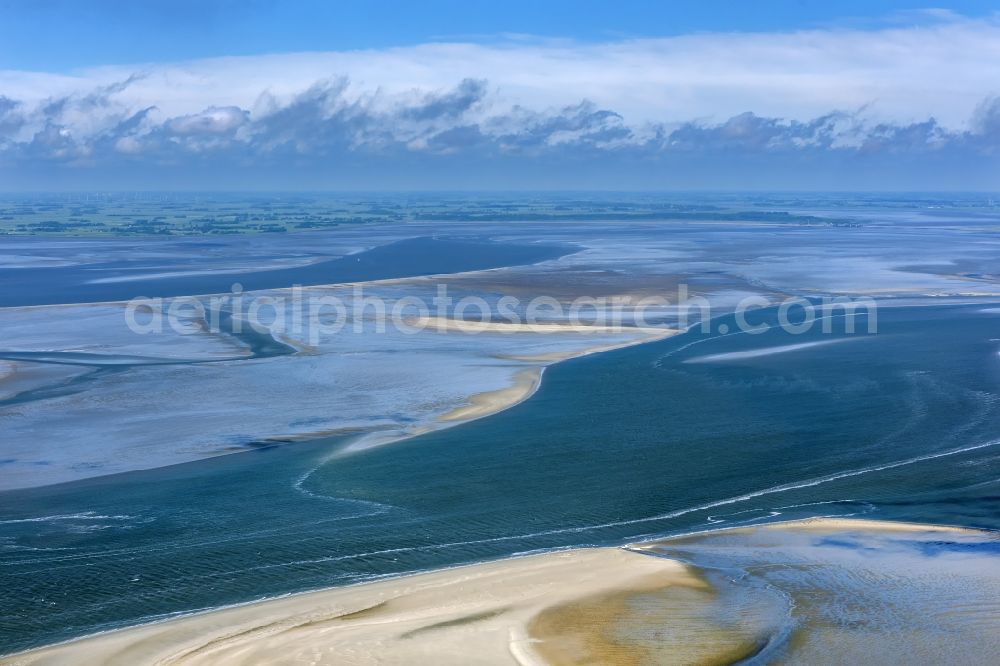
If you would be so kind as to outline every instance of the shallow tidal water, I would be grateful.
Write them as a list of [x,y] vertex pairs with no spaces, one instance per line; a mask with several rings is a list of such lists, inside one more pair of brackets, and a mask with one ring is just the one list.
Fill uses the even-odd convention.
[[[245,291],[389,279],[478,270],[533,263],[559,257],[575,250],[568,246],[495,243],[479,235],[463,237],[426,236],[400,239],[350,254],[329,256],[304,254],[299,248],[296,265],[287,268],[279,261],[282,257],[266,250],[267,245],[252,248],[256,254],[234,244],[245,240],[239,237],[229,242],[192,237],[155,241],[147,239],[142,251],[131,251],[132,243],[120,243],[118,248],[105,241],[97,247],[116,259],[78,263],[67,261],[65,265],[0,267],[0,307],[130,300],[139,297],[171,297],[229,292],[236,282]],[[318,235],[299,243],[317,251],[342,252],[342,248]],[[205,262],[220,264],[214,267],[180,270],[174,266],[198,255],[205,255]],[[95,246],[94,241],[62,241],[79,252]],[[25,253],[36,251],[29,236],[13,242]]]
[[[743,638],[744,656],[738,663],[769,664],[995,664],[1000,656],[1000,533],[930,527],[921,528],[859,522],[854,524],[784,524],[758,528],[713,531],[646,544],[644,550],[694,565],[713,587],[713,594],[693,605],[704,619],[690,630],[673,635],[683,651],[698,647],[706,654],[719,653],[718,633]],[[666,603],[665,614],[685,609]]]
[[[694,331],[664,341],[568,361],[547,369],[541,389],[530,400],[495,416],[391,445],[345,455],[346,438],[291,444],[165,468],[0,494],[0,653],[223,604],[542,549],[591,544],[614,544],[695,530],[822,515],[847,516],[1000,528],[1000,314],[981,306],[880,307],[875,335],[860,318],[852,335],[839,319],[830,333],[792,335],[774,327],[758,335],[719,333],[722,323],[735,330],[731,317],[713,320],[711,332]],[[753,323],[773,321],[773,311],[757,311]]]

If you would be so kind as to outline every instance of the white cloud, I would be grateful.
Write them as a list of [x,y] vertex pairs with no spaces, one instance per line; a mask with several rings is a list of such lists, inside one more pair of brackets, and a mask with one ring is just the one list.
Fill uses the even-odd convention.
[[380,50],[229,57],[186,62],[93,68],[70,75],[0,71],[0,156],[16,160],[53,159],[90,164],[113,158],[183,163],[184,155],[221,155],[249,162],[296,155],[316,159],[348,151],[387,154],[397,150],[445,155],[534,154],[600,150],[660,155],[664,152],[830,150],[897,152],[958,148],[992,154],[1000,140],[1000,80],[1000,20],[970,20],[943,14],[934,24],[867,31],[841,29],[762,34],[711,34],[590,44],[520,39],[491,44],[443,43]]
[[30,102],[87,91],[140,73],[144,76],[116,97],[123,104],[136,109],[155,105],[170,117],[199,113],[205,108],[233,106],[254,110],[264,92],[284,101],[320,80],[344,76],[351,80],[350,95],[377,94],[387,102],[395,99],[414,100],[429,91],[449,89],[462,79],[489,80],[496,104],[519,104],[538,109],[569,105],[585,97],[602,107],[616,109],[630,124],[705,119],[719,121],[748,110],[763,115],[803,120],[836,109],[855,109],[866,104],[881,119],[905,122],[933,116],[950,129],[962,126],[985,95],[1000,92],[995,72],[1000,71],[1000,21],[970,20],[945,14],[936,24],[866,31],[837,29],[780,33],[710,34],[593,44],[523,40],[494,44],[442,43],[379,50],[287,54],[216,58],[189,62],[93,68],[71,76],[44,73],[0,72],[0,94]]
[[223,134],[232,132],[247,122],[248,113],[240,108],[229,106],[231,107],[211,107],[198,113],[173,118],[166,123],[166,127],[171,133],[182,136],[204,134]]

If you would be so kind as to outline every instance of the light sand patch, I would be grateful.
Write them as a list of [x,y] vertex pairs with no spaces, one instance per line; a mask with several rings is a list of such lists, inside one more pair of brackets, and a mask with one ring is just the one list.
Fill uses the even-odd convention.
[[512,360],[550,364],[568,359],[654,341],[680,334],[682,330],[659,327],[607,326],[580,323],[558,322],[520,323],[501,321],[489,321],[461,320],[443,317],[424,316],[411,319],[408,323],[412,326],[439,332],[460,332],[474,334],[487,332],[492,333],[517,334],[529,333],[542,334],[573,334],[618,335],[627,336],[627,339],[580,349],[558,351],[529,355],[507,354],[502,357]]
[[[544,663],[534,647],[551,636],[529,636],[528,625],[543,610],[599,595],[649,592],[676,585],[702,589],[705,584],[680,563],[609,547],[546,553],[298,595],[107,633],[2,659],[3,665],[98,664],[104,666],[290,664],[424,664],[447,665]],[[615,619],[594,617],[596,631],[601,623]]]
[[533,394],[541,383],[542,367],[523,368],[513,375],[513,385],[497,390],[484,392],[471,396],[468,404],[452,410],[441,416],[439,420],[445,422],[451,422],[481,418],[501,411],[522,402]]
[[666,335],[676,332],[672,329],[667,329],[652,327],[609,326],[593,324],[564,322],[546,322],[526,323],[503,321],[488,321],[468,320],[431,316],[421,316],[409,319],[407,323],[413,327],[442,332],[482,333],[486,332],[512,334],[519,333],[538,333],[542,334],[563,333],[606,334],[634,334],[642,336],[664,335],[664,331],[669,331]]

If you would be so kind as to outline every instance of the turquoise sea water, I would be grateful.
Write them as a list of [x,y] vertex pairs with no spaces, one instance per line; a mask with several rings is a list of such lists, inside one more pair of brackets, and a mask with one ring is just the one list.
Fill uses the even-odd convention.
[[[293,444],[166,468],[0,494],[0,653],[188,611],[386,575],[564,546],[620,543],[641,538],[770,519],[839,515],[1000,528],[1000,314],[981,306],[881,307],[875,335],[859,320],[856,334],[846,334],[840,319],[831,333],[790,334],[774,327],[759,335],[720,335],[723,317],[707,333],[695,331],[664,341],[565,362],[547,369],[541,389],[529,400],[495,416],[380,448],[343,455],[344,439]],[[758,311],[753,322],[771,320],[775,313]]]

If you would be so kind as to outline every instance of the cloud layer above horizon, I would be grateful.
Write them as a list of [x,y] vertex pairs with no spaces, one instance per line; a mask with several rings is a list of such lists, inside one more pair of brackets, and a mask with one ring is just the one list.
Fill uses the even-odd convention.
[[836,29],[783,33],[711,34],[590,44],[511,37],[492,43],[438,43],[381,50],[283,54],[208,59],[190,62],[98,67],[69,74],[0,71],[0,171],[9,185],[0,189],[83,186],[110,189],[167,186],[239,189],[265,187],[437,188],[498,187],[656,187],[811,187],[934,188],[988,189],[1000,186],[997,155],[1000,143],[1000,22],[939,14],[918,24],[863,31]]

